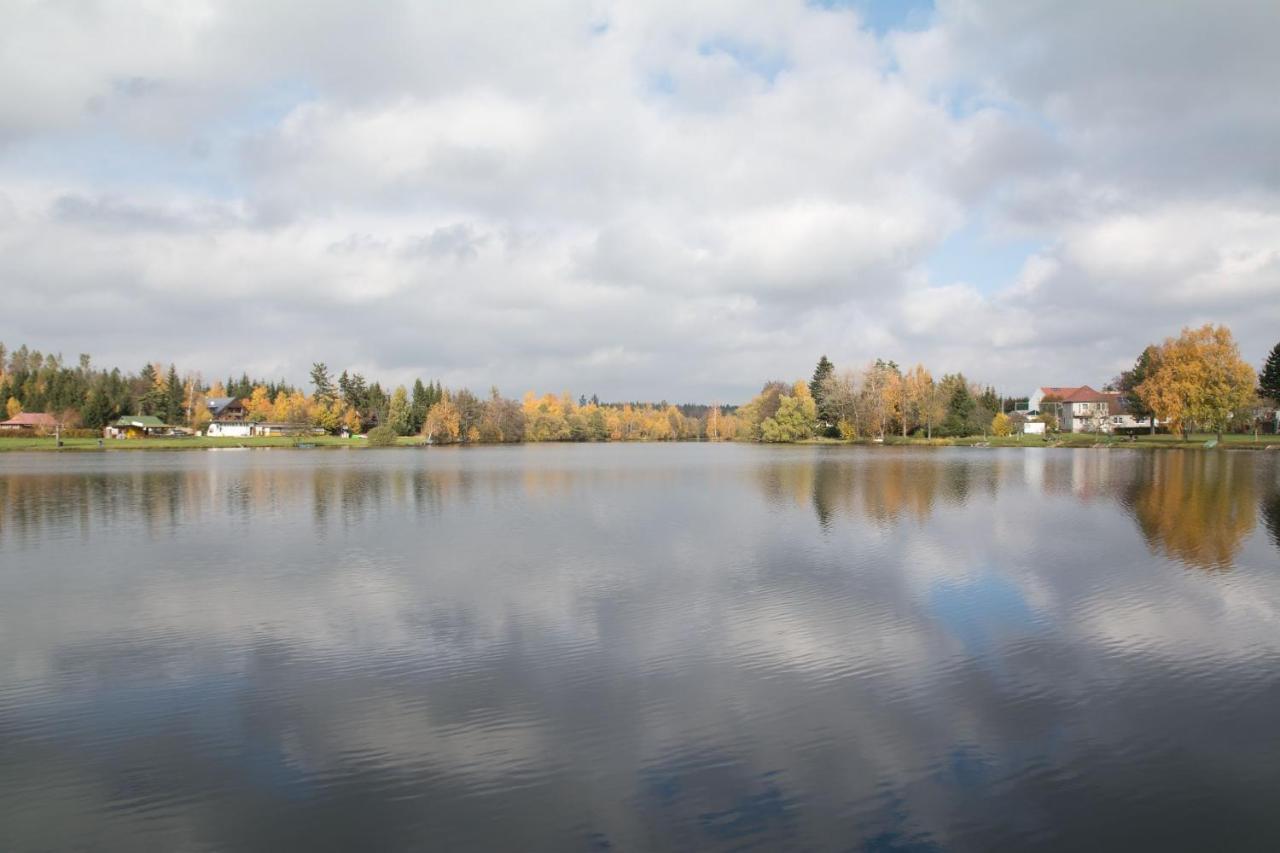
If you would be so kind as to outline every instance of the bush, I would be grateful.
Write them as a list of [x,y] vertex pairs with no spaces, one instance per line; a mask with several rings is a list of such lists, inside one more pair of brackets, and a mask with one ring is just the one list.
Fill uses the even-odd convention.
[[383,447],[394,446],[397,441],[397,434],[394,428],[388,425],[381,425],[370,430],[367,435],[368,446],[373,447]]

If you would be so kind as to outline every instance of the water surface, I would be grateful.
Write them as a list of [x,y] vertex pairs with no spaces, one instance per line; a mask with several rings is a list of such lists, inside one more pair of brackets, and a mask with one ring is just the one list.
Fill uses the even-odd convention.
[[731,445],[605,445],[374,451],[271,451],[0,455],[0,850],[98,850],[709,850],[1280,849],[1280,466],[1272,453],[767,447]]

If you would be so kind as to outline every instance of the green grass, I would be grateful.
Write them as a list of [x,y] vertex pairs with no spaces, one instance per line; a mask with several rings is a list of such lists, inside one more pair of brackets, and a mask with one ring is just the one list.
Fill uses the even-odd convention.
[[[64,438],[62,451],[177,450],[225,448],[292,448],[300,441],[322,447],[366,448],[368,442],[364,439],[329,436],[308,436],[297,439],[285,436],[236,438],[232,437],[200,437],[196,436],[137,439],[103,439],[101,449],[96,438]],[[51,437],[0,437],[0,451],[58,450],[55,438]],[[423,440],[416,435],[398,438],[398,445],[409,446],[420,444]]]
[[[1049,437],[1031,436],[943,438],[930,439],[893,437],[886,439],[886,444],[909,445],[970,446],[978,445],[998,447],[1073,447],[1166,448],[1203,449],[1206,442],[1215,437],[1211,434],[1191,434],[1186,441],[1179,435],[1141,435],[1134,438],[1082,433],[1054,434]],[[1261,434],[1255,439],[1254,435],[1225,434],[1220,446],[1230,449],[1265,449],[1270,445],[1280,448],[1280,436]]]

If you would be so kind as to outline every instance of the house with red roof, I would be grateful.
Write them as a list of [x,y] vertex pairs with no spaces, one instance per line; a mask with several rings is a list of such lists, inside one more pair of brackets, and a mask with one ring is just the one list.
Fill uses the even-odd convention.
[[1137,429],[1151,426],[1150,419],[1136,419],[1130,413],[1121,393],[1110,391],[1098,391],[1087,385],[1079,386],[1042,386],[1029,398],[1028,409],[1032,413],[1050,412],[1058,418],[1059,427],[1062,431],[1110,433],[1118,429]]
[[8,433],[31,432],[53,432],[57,425],[57,420],[53,415],[46,413],[32,413],[22,412],[7,420],[0,422],[0,431]]

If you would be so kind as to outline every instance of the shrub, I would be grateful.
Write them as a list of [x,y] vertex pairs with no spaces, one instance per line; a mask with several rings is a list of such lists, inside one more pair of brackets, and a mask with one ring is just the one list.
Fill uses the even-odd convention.
[[368,446],[373,447],[383,447],[394,446],[397,441],[397,434],[394,428],[388,425],[381,425],[370,430],[367,435]]

